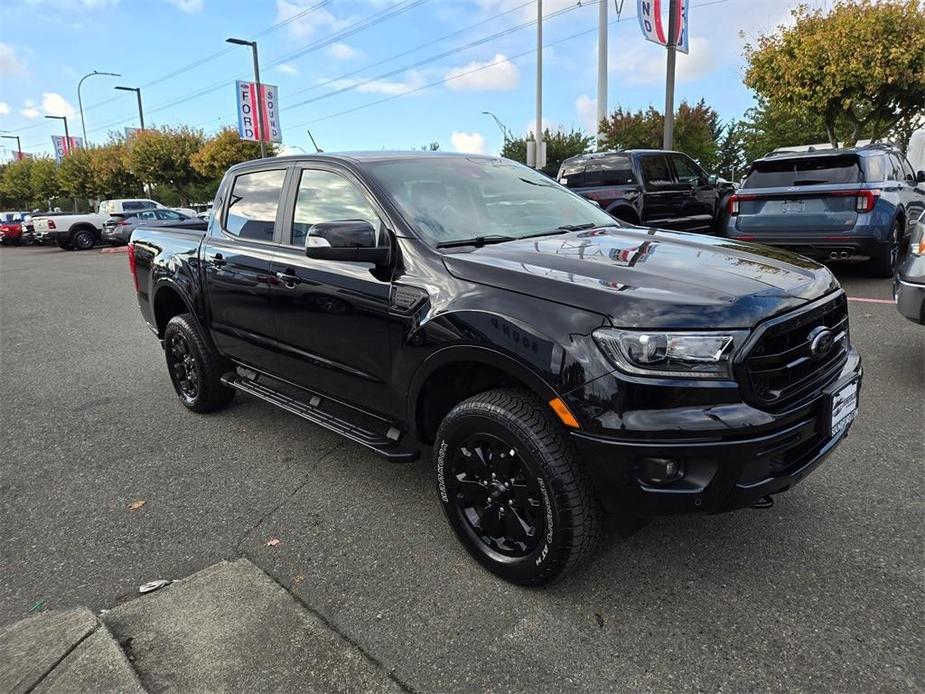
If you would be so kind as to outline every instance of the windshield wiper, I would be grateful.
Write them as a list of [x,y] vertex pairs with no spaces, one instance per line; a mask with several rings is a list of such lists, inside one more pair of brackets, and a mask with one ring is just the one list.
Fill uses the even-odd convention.
[[514,240],[518,237],[492,234],[494,235],[486,235],[465,239],[438,242],[435,248],[447,248],[469,246],[481,247],[485,245],[505,242]]

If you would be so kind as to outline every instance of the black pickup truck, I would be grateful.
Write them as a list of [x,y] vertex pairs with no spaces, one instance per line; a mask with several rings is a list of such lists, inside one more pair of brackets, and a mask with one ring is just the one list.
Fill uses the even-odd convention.
[[558,175],[558,181],[583,196],[594,201],[615,218],[634,224],[699,233],[714,233],[722,230],[727,200],[734,191],[732,184],[707,173],[689,156],[680,152],[656,150],[628,150],[577,155],[562,161]]
[[570,571],[595,545],[603,509],[623,519],[768,505],[818,466],[844,437],[855,415],[861,378],[860,358],[850,343],[846,297],[827,268],[787,252],[690,234],[623,226],[604,211],[542,175],[508,160],[483,156],[381,152],[270,158],[230,168],[217,192],[212,220],[200,229],[137,228],[128,255],[142,315],[165,349],[168,372],[181,403],[195,412],[215,411],[241,391],[343,435],[393,461],[410,461],[431,443],[436,494],[457,537],[478,561],[510,582],[542,585]]

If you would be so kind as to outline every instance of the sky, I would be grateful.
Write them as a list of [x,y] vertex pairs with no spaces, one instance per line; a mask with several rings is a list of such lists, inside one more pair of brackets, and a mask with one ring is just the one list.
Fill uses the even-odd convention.
[[[88,141],[102,144],[110,132],[139,126],[135,93],[113,90],[115,86],[141,87],[146,125],[191,125],[210,133],[236,123],[234,79],[253,79],[250,49],[225,43],[229,36],[258,41],[262,82],[279,86],[280,127],[287,150],[313,151],[307,129],[324,151],[412,149],[437,141],[442,150],[497,153],[504,142],[500,127],[483,111],[491,111],[515,135],[525,134],[535,124],[536,54],[536,0],[2,0],[0,14],[0,132],[19,136],[25,153],[51,153],[51,134],[63,134],[63,123],[42,116],[67,115],[71,136],[81,134],[77,87],[81,77],[94,70],[119,73],[121,77],[94,76],[83,81],[82,96]],[[690,56],[678,55],[677,101],[705,99],[726,120],[738,118],[753,104],[753,96],[742,83],[744,44],[786,22],[799,0],[690,0]],[[545,0],[543,30],[543,125],[593,130],[596,111],[598,1]],[[665,49],[643,39],[636,16],[636,0],[625,0],[618,20],[613,0],[609,0],[608,107],[664,109]],[[16,146],[15,140],[0,139],[0,160],[8,160]],[[832,0],[812,0],[811,6],[827,6]]]

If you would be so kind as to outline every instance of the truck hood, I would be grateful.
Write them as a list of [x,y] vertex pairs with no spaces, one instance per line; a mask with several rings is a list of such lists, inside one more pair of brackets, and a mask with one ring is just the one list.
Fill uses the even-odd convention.
[[553,236],[512,241],[444,255],[444,262],[450,274],[465,280],[538,297],[604,315],[620,327],[693,329],[749,328],[765,318],[815,299],[839,286],[826,267],[783,250],[693,234],[634,227],[608,227]]

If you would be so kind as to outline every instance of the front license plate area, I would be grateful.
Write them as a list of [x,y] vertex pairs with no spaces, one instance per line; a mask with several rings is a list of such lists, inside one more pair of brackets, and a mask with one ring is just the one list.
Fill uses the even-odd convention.
[[855,418],[858,408],[858,395],[859,381],[855,379],[838,387],[830,395],[830,418],[830,434],[833,438],[839,435]]

